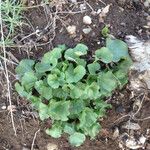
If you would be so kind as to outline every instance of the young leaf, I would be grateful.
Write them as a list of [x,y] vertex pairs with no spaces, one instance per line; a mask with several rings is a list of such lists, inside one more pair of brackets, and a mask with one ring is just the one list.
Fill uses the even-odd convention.
[[76,146],[77,147],[81,145],[82,143],[83,145],[83,141],[84,142],[86,138],[85,135],[79,132],[76,132],[69,137],[69,142],[70,142],[72,146]]
[[74,134],[75,130],[75,124],[71,123],[73,124],[69,123],[66,123],[64,127],[64,132],[70,134],[68,135]]
[[88,54],[87,53],[88,47],[86,45],[82,44],[77,44],[75,48],[73,48],[75,55],[80,56]]
[[19,64],[16,68],[15,70],[17,74],[21,77],[22,76],[27,72],[31,72],[35,63],[35,61],[30,59],[24,59],[22,60],[21,60]]
[[39,114],[40,118],[42,121],[50,117],[48,113],[48,109],[49,109],[48,105],[45,104],[41,102],[41,104],[40,102],[38,106]]
[[54,97],[61,99],[65,99],[63,100],[67,99],[67,97],[69,94],[61,88],[56,88],[58,89],[52,89],[53,98]]
[[76,62],[76,58],[78,58],[78,56],[76,56],[73,49],[70,48],[65,51],[65,56],[64,54],[65,59],[71,61]]
[[48,100],[51,98],[52,98],[52,91],[51,87],[46,86],[42,80],[35,82],[35,88],[41,96]]
[[92,138],[90,139],[94,139],[99,132],[101,128],[100,124],[98,123],[93,124],[91,127],[88,128],[85,128],[84,132]]
[[66,45],[65,44],[62,44],[57,46],[59,48],[63,51],[67,49]]
[[107,37],[110,31],[109,30],[108,26],[107,25],[102,29],[101,34],[104,36],[102,37]]
[[98,117],[96,113],[91,109],[87,107],[82,111],[82,112],[79,117],[80,122],[79,127],[81,129],[83,129],[87,127],[91,127],[97,120],[97,116]]
[[51,127],[53,128],[47,129],[46,128],[46,133],[54,138],[58,138],[61,137],[62,131],[63,131],[61,126],[60,123],[53,123],[55,124]]
[[[83,47],[80,45],[79,45],[73,49],[69,48],[71,49],[66,50],[65,55],[64,54],[65,59],[71,61],[75,62],[79,65],[81,65],[85,67],[86,63],[86,61],[85,60],[80,58],[79,56],[84,55],[86,52],[86,47],[83,46]],[[82,50],[78,49],[81,48],[82,48]]]
[[68,117],[70,113],[69,109],[70,107],[70,101],[63,101],[65,102],[61,101],[57,102],[53,101],[50,101],[49,115],[52,116],[50,117],[56,120],[67,121],[68,119]]
[[28,94],[25,90],[23,86],[21,86],[17,81],[15,84],[15,88],[18,93],[21,97],[27,97],[28,95]]
[[64,84],[65,80],[64,82],[65,76],[65,74],[64,73],[59,71],[60,72],[53,72],[53,74],[49,74],[47,78],[47,82],[49,85],[50,86],[55,89],[59,87],[59,86]]
[[98,116],[101,117],[105,116],[106,112],[106,109],[112,108],[111,104],[109,104],[102,100],[98,99],[94,101],[93,104],[95,105],[95,109]]
[[73,114],[78,115],[84,110],[85,106],[85,102],[81,99],[77,99],[79,100],[75,100],[71,101],[70,110],[71,115],[75,115]]
[[54,59],[56,61],[58,61],[59,57],[60,59],[62,55],[62,49],[60,48],[55,48],[49,52],[45,53],[43,58],[42,58],[41,62],[44,63],[48,64],[53,63]]
[[22,85],[24,86],[27,91],[30,91],[31,89],[34,85],[37,80],[37,78],[33,72],[26,72],[22,78],[21,81]]
[[112,72],[110,71],[106,72],[105,74],[105,72],[101,73],[98,78],[98,82],[100,86],[100,89],[103,94],[105,93],[106,94],[112,92],[117,86],[117,81],[114,76]]
[[107,38],[106,41],[106,47],[110,50],[113,55],[113,60],[114,62],[118,62],[120,59],[129,57],[128,51],[128,47],[126,43],[120,40],[116,39]]
[[75,68],[73,68],[73,65],[70,65],[66,72],[66,79],[67,83],[76,83],[83,78],[86,73],[86,71],[84,67],[80,65],[79,65]]
[[113,55],[109,49],[105,47],[103,47],[100,49],[95,51],[95,54],[97,58],[101,60],[101,61],[105,63],[109,63],[112,62],[113,58]]
[[97,99],[99,96],[100,95],[99,92],[100,87],[99,86],[96,82],[94,82],[90,85],[87,85],[84,92],[87,96],[87,98],[92,99]]
[[92,63],[87,65],[89,72],[91,75],[95,75],[97,70],[98,72],[100,69],[100,64],[96,62],[94,63]]
[[81,91],[80,87],[72,85],[69,85],[71,90],[70,91],[70,95],[72,99],[76,99],[80,98],[82,94],[82,89]]
[[57,58],[56,60],[55,58],[50,61],[52,62],[46,63],[42,62],[36,63],[35,68],[36,72],[41,73],[45,73],[46,71],[50,71],[56,67],[57,65]]

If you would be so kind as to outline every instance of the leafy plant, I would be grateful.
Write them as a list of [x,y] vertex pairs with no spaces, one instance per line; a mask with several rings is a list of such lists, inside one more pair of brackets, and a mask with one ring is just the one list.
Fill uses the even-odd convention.
[[95,54],[90,62],[87,62],[85,58],[89,51],[87,46],[83,44],[77,44],[77,46],[73,48],[68,48],[64,45],[60,45],[52,50],[46,53],[43,57],[39,62],[29,59],[25,59],[20,62],[16,69],[16,73],[18,74],[20,83],[18,81],[15,85],[16,90],[19,94],[21,96],[31,101],[32,105],[38,110],[41,121],[50,118],[52,121],[52,127],[46,129],[46,133],[50,135],[55,138],[59,138],[64,133],[69,134],[69,142],[74,146],[79,146],[86,140],[86,136],[90,136],[93,140],[99,132],[101,128],[98,119],[105,116],[106,109],[111,107],[111,105],[106,103],[103,99],[111,95],[113,91],[117,88],[121,88],[127,83],[128,79],[127,73],[130,66],[132,62],[129,56],[128,51],[127,45],[123,41],[116,39],[107,38],[106,43],[106,47],[103,47],[95,51]]
[[108,37],[109,35],[110,30],[109,29],[108,25],[107,25],[102,29],[101,33],[103,37]]

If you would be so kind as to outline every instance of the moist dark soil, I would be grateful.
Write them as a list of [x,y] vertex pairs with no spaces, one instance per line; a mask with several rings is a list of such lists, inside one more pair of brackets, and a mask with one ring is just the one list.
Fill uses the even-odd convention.
[[[29,57],[31,58],[40,59],[43,54],[59,44],[65,44],[71,48],[80,42],[85,43],[89,48],[91,53],[100,47],[104,45],[104,38],[102,38],[101,31],[105,25],[109,25],[110,27],[111,34],[118,38],[124,39],[125,36],[131,34],[146,40],[149,36],[146,29],[143,27],[146,23],[147,11],[144,7],[143,3],[135,3],[127,0],[126,2],[122,3],[117,0],[102,0],[107,5],[104,5],[101,1],[95,0],[87,0],[90,7],[87,4],[87,11],[73,14],[69,13],[59,14],[56,19],[55,32],[53,30],[53,25],[46,29],[47,23],[47,19],[51,19],[51,17],[45,15],[45,9],[42,7],[27,9],[24,14],[27,19],[28,17],[28,23],[32,24],[32,28],[24,25],[22,32],[20,32],[15,40],[16,43],[20,40],[19,39],[28,35],[33,32],[33,29],[39,29],[43,34],[38,37],[33,35],[19,43],[23,45],[29,42],[29,45],[21,48],[7,48],[8,52],[10,52],[19,60]],[[14,121],[17,132],[17,136],[14,135],[9,112],[0,108],[0,150],[27,150],[31,149],[32,143],[35,135],[36,135],[34,143],[34,150],[47,150],[47,143],[53,143],[57,145],[59,150],[119,150],[118,142],[113,137],[114,128],[116,127],[120,128],[123,122],[127,121],[127,117],[116,122],[120,117],[131,112],[133,108],[134,98],[130,98],[133,94],[127,86],[122,89],[124,90],[115,92],[113,96],[107,99],[113,106],[112,110],[108,110],[106,117],[100,120],[103,129],[99,134],[96,139],[93,140],[87,139],[83,145],[77,148],[71,147],[68,142],[66,135],[58,139],[52,138],[46,134],[44,129],[52,123],[48,120],[43,123],[39,121],[37,114],[26,100],[19,97],[14,91],[12,94],[12,104],[17,108],[14,112]],[[99,22],[99,15],[94,15],[91,9],[96,10],[100,9],[111,3],[110,9],[103,22]],[[4,80],[0,87],[0,106],[8,106],[9,104],[6,98],[6,86]],[[140,117],[142,118],[150,116],[150,100],[147,99],[143,104],[142,110],[140,113]],[[149,127],[150,129],[150,120],[143,121],[137,121],[141,127],[141,133],[144,134]],[[82,1],[79,1],[79,4],[75,7],[71,4],[63,4],[60,9],[63,11],[67,11],[69,7],[73,11],[77,11]],[[77,28],[76,35],[72,36],[69,35],[66,29],[67,25],[75,25]],[[92,20],[92,25],[84,25],[82,20],[85,15],[91,16]],[[92,27],[90,34],[85,35],[82,30],[87,27]],[[55,3],[51,10],[51,12],[55,13]],[[10,65],[11,72],[14,73],[14,67]],[[12,75],[12,85],[16,80]],[[33,43],[36,45],[38,42],[38,45],[33,47]],[[3,75],[0,79],[4,79]],[[150,144],[150,140],[146,144]],[[138,95],[134,96],[138,98]]]

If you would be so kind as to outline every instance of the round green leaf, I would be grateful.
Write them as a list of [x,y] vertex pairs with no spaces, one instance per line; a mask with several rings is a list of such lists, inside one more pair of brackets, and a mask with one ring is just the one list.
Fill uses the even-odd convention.
[[22,85],[24,86],[27,91],[30,91],[31,89],[34,85],[37,80],[37,78],[33,72],[26,72],[22,78],[21,81]]
[[106,41],[106,47],[110,50],[113,55],[113,60],[114,62],[118,62],[121,58],[125,58],[129,57],[128,51],[128,47],[126,43],[120,40],[116,39],[107,38]]
[[52,88],[45,85],[43,81],[41,79],[39,82],[38,80],[35,84],[35,88],[41,96],[48,100],[51,98],[52,98]]
[[28,94],[25,90],[23,86],[21,86],[17,81],[15,84],[15,88],[19,95],[23,97],[27,97],[28,95]]
[[72,146],[76,146],[77,147],[81,145],[82,143],[83,145],[83,141],[84,142],[86,138],[85,135],[79,132],[76,132],[69,137],[69,141]]
[[75,55],[80,56],[88,54],[87,53],[88,47],[86,45],[82,44],[77,44],[75,48],[73,48]]
[[55,124],[51,127],[53,128],[47,129],[46,128],[46,133],[54,138],[58,138],[61,137],[62,132],[62,128],[58,123],[56,124]]
[[70,135],[74,133],[75,131],[75,124],[66,123],[64,127],[64,132],[69,134]]
[[50,104],[49,113],[51,117],[52,118],[56,120],[67,121],[68,120],[68,116],[70,115],[69,107],[70,109],[70,101],[63,101],[65,102],[61,101],[57,102],[53,101],[50,101]]
[[86,73],[86,71],[84,67],[80,65],[79,65],[75,68],[73,68],[73,65],[70,65],[66,72],[66,81],[69,83],[76,83],[82,79]]
[[64,81],[65,75],[62,71],[62,74],[59,70],[59,72],[53,72],[56,74],[49,74],[47,78],[47,81],[48,85],[55,89],[59,87],[60,85],[64,84]]
[[38,107],[40,119],[43,120],[47,119],[48,118],[49,118],[48,110],[49,108],[47,105],[41,102],[42,103],[39,103]]
[[98,78],[98,82],[100,87],[101,93],[105,95],[106,94],[107,96],[107,94],[112,92],[117,86],[117,81],[112,72],[110,71],[106,72],[101,73],[99,77]]
[[100,64],[96,62],[94,63],[88,64],[87,66],[89,71],[91,75],[95,75],[96,74],[96,70],[97,72],[100,68]]
[[100,49],[95,51],[95,54],[97,58],[101,60],[101,61],[105,63],[109,63],[112,62],[113,58],[113,55],[109,49],[105,47],[103,47]]
[[29,72],[33,71],[33,67],[35,63],[35,61],[30,59],[24,59],[22,60],[21,60],[19,64],[16,68],[15,70],[17,74],[21,77],[22,76],[27,72]]

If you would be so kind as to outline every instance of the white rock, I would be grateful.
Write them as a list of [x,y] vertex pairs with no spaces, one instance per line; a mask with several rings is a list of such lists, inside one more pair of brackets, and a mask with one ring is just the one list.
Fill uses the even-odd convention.
[[47,146],[47,150],[58,150],[58,146],[56,144],[52,143],[48,143]]
[[97,14],[100,14],[102,10],[100,9],[98,9],[97,12]]
[[147,7],[149,7],[150,3],[148,0],[144,2],[144,6]]
[[147,137],[141,136],[139,140],[140,143],[144,145],[147,139],[145,138]]
[[90,16],[84,16],[83,19],[83,23],[89,25],[92,23],[92,20]]
[[71,35],[75,35],[76,33],[76,26],[74,25],[70,26],[69,26],[66,28],[68,33]]
[[[131,35],[127,36],[126,37],[126,41],[129,47],[131,56],[133,60],[133,64],[131,68],[133,70],[135,70],[139,72],[139,73],[138,77],[134,78],[131,75],[131,88],[135,89],[136,91],[136,86],[139,90],[141,88],[139,87],[144,87],[150,89],[150,40],[146,41],[140,40],[137,38]],[[144,86],[147,85],[146,87]]]
[[140,130],[141,128],[139,125],[139,124],[128,121],[128,122],[125,123],[122,127],[122,128],[130,130]]
[[77,0],[69,0],[73,3],[77,3]]
[[89,27],[87,28],[85,28],[82,30],[84,34],[88,34],[93,30]]
[[3,110],[5,110],[7,107],[5,105],[0,108]]
[[142,147],[143,146],[139,145],[138,144],[135,139],[136,138],[131,137],[133,138],[127,139],[126,143],[126,147],[130,148],[131,149],[138,149]]
[[86,4],[80,4],[80,9],[81,11],[86,10]]
[[135,37],[131,35],[127,36],[126,37],[126,41],[129,47],[131,55],[134,61],[134,64],[132,68],[135,70],[141,71],[139,72],[145,71],[150,69],[150,40],[145,42],[141,40],[140,40]]
[[115,139],[119,137],[119,129],[116,127],[113,134],[113,138]]

